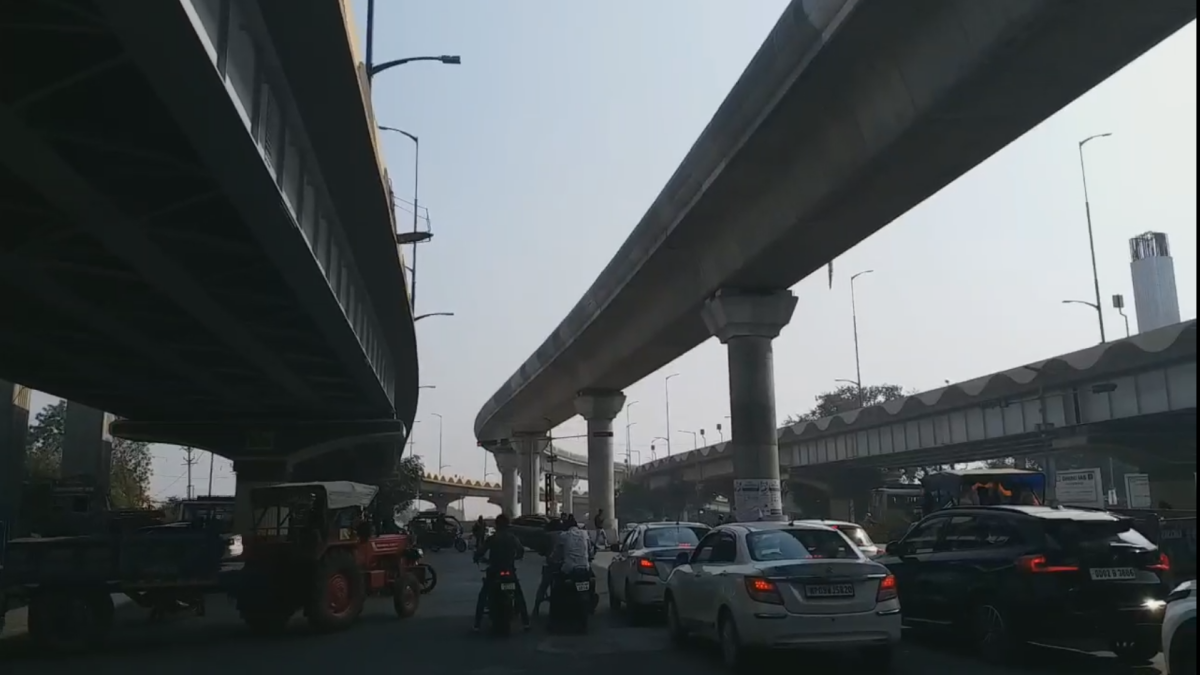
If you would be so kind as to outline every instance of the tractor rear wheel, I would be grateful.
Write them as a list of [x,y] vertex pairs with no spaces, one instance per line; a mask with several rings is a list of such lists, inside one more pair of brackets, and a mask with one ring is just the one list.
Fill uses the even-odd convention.
[[319,631],[331,631],[345,628],[357,620],[363,610],[366,594],[363,574],[350,551],[337,549],[327,552],[318,564],[306,612],[310,624]]

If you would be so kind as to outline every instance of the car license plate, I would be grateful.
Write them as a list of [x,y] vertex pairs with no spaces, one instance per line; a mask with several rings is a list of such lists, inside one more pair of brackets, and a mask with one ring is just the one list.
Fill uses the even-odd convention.
[[582,592],[590,590],[590,582],[576,582],[575,585],[576,590]]
[[823,584],[821,585],[809,585],[805,586],[805,597],[818,599],[829,598],[851,598],[855,596],[854,584]]
[[1135,570],[1130,567],[1122,567],[1118,568],[1091,568],[1090,573],[1091,579],[1098,581],[1121,580],[1135,580],[1137,575]]
[[516,587],[516,583],[502,583],[500,587],[502,591],[515,591]]

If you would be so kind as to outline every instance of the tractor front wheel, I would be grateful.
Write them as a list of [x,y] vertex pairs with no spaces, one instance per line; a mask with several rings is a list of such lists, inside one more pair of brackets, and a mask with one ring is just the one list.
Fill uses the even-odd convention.
[[318,565],[306,614],[311,625],[319,631],[331,631],[345,628],[358,619],[363,609],[366,593],[363,575],[351,552],[343,550],[332,550],[325,555]]
[[394,610],[399,618],[404,619],[409,618],[415,615],[420,605],[420,597],[423,592],[420,581],[415,576],[402,571],[397,576],[393,593]]

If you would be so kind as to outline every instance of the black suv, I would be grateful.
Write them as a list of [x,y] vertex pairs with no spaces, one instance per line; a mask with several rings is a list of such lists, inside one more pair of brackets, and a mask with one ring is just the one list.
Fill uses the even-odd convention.
[[1146,662],[1159,651],[1164,601],[1170,589],[1164,580],[1170,560],[1132,526],[1132,521],[1103,511],[1037,506],[952,507],[929,515],[911,528],[902,540],[888,544],[885,555],[877,559],[896,575],[906,626],[957,628],[968,633],[986,659],[1006,660],[1028,641],[1081,649],[1111,649],[1123,662]]

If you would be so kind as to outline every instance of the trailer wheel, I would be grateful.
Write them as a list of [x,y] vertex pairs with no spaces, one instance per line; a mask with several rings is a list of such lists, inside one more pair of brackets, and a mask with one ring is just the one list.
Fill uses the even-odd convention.
[[100,646],[109,633],[113,622],[114,606],[111,596],[103,589],[93,590],[57,590],[40,593],[31,598],[29,610],[29,631],[31,639],[40,647],[48,651],[72,654],[82,652]]
[[393,599],[394,608],[398,618],[405,619],[414,616],[418,610],[420,603],[420,597],[423,592],[420,582],[411,574],[402,572],[396,577]]
[[322,631],[331,631],[345,628],[358,619],[363,609],[366,591],[362,572],[350,552],[343,550],[332,550],[323,557],[318,566],[306,613],[311,626]]

